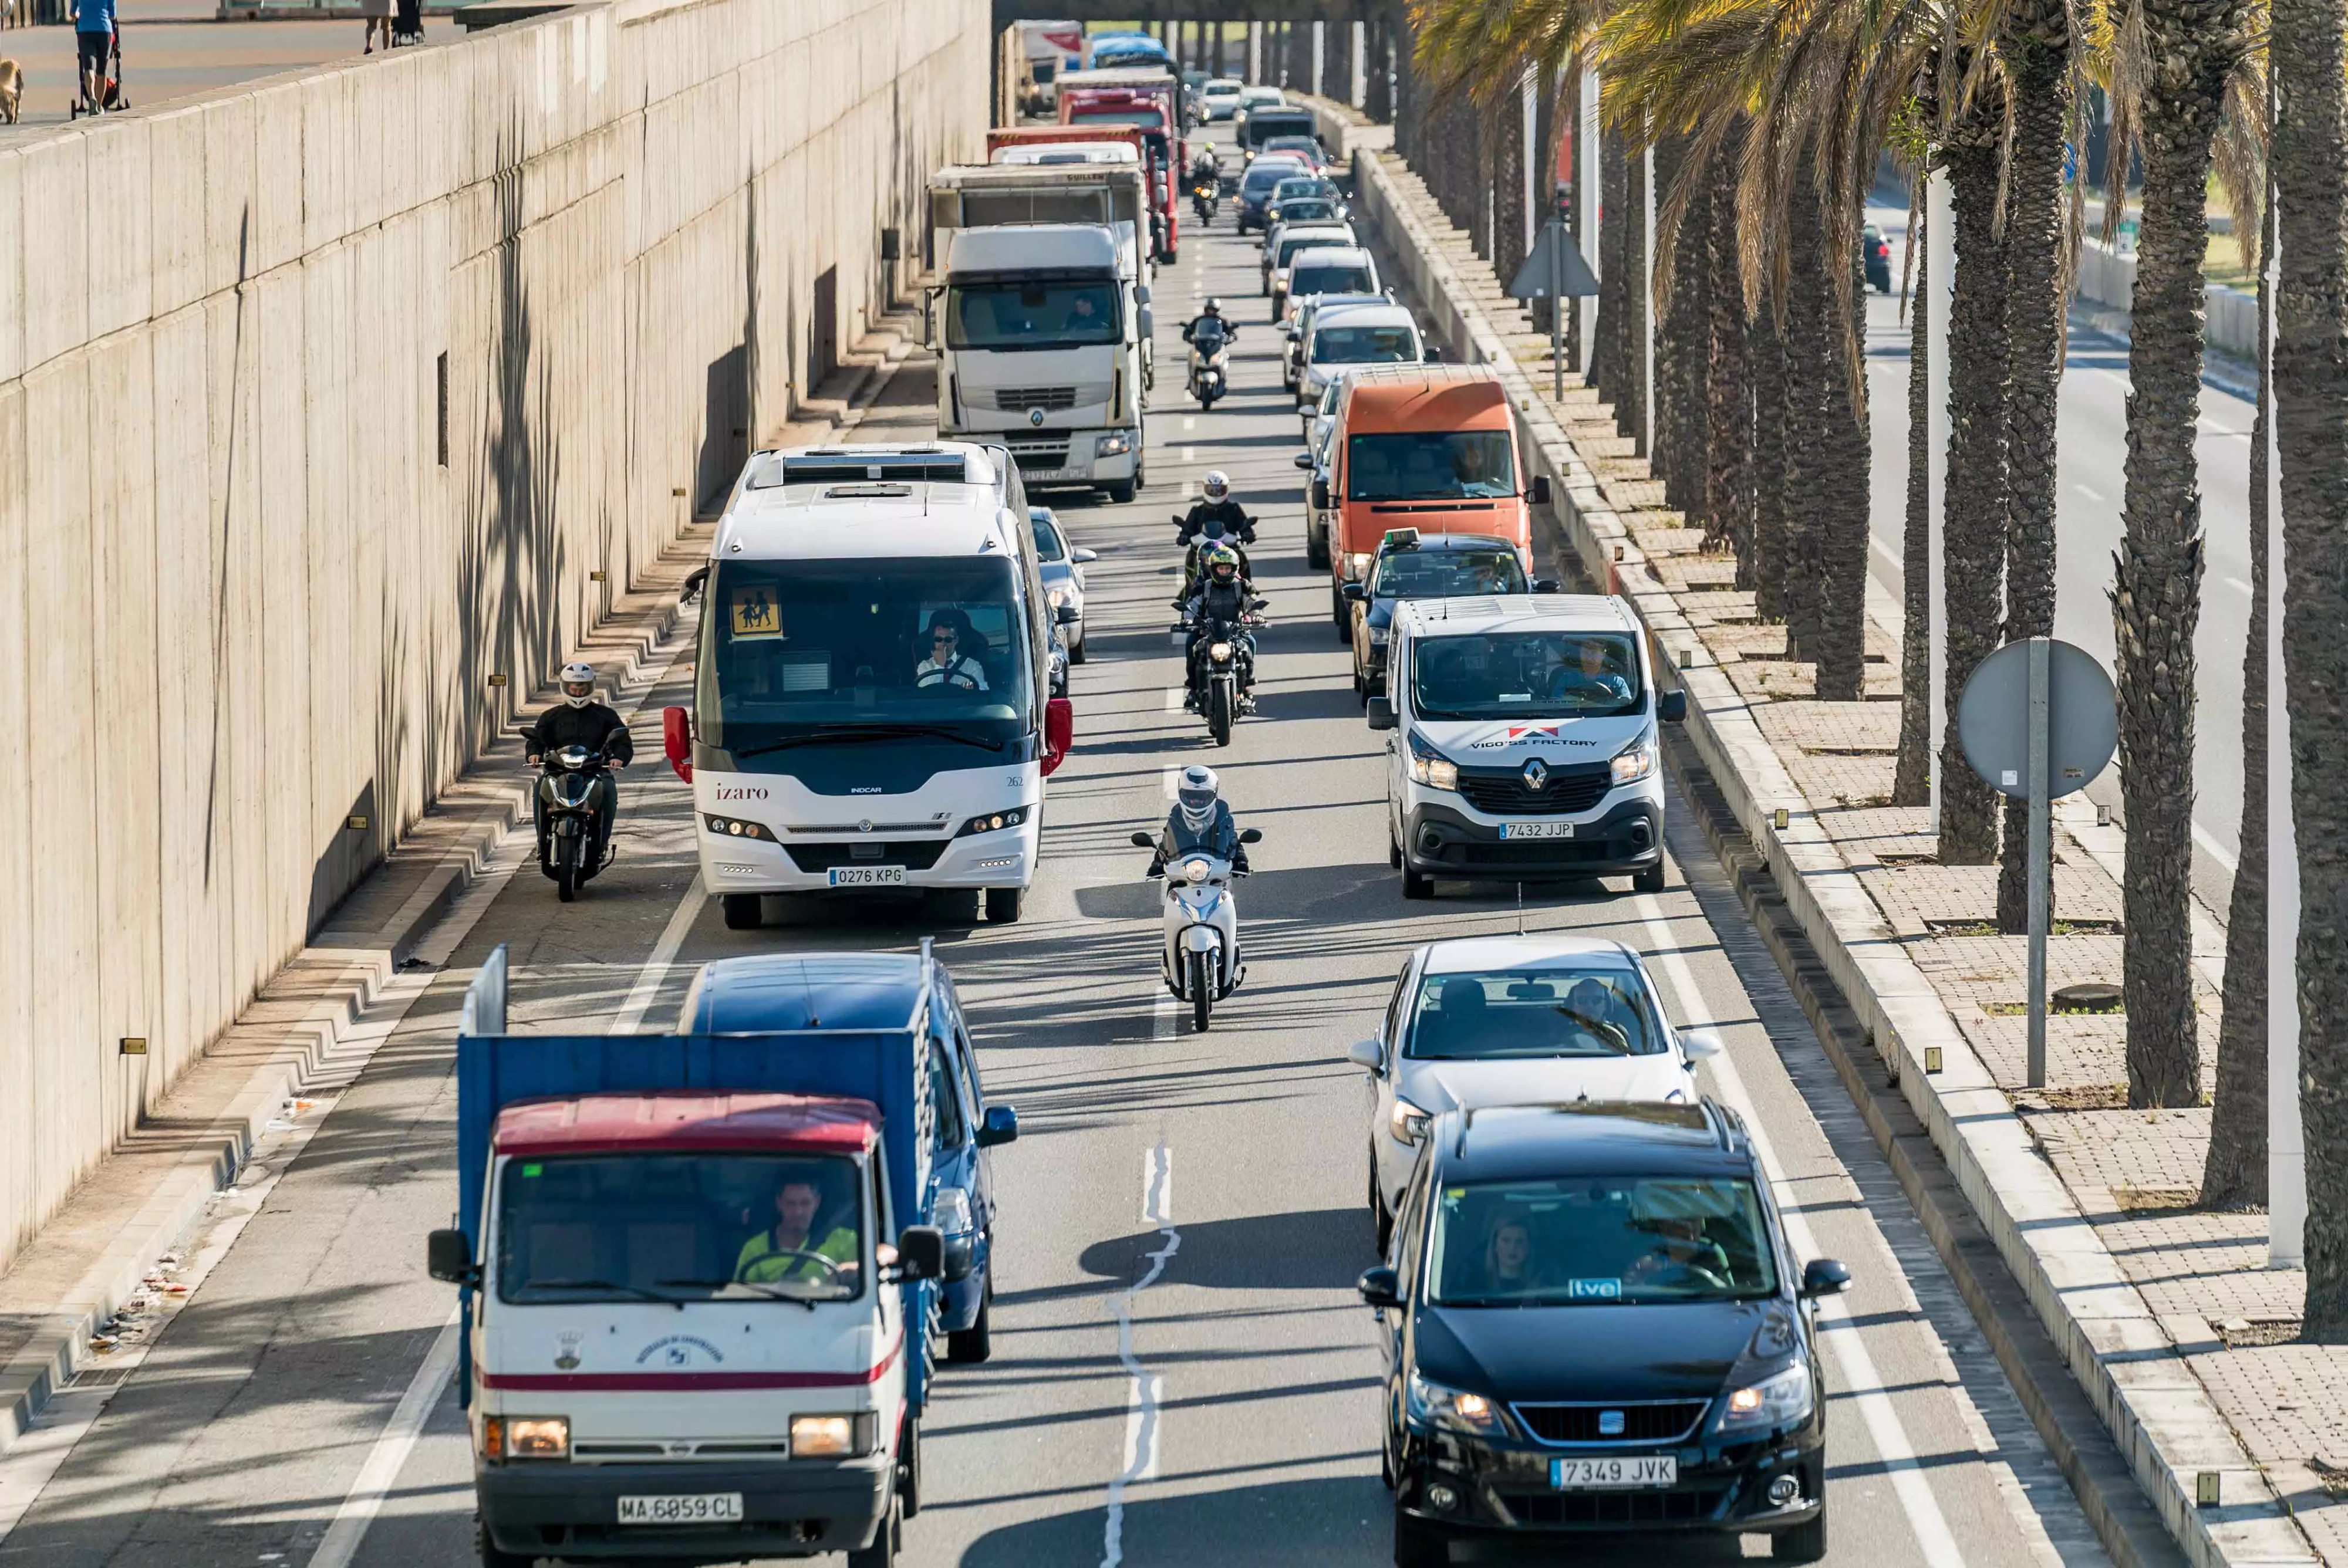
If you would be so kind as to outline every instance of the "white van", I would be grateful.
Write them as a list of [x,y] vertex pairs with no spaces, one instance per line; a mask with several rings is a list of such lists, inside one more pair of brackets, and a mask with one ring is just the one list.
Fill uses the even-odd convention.
[[1369,726],[1386,732],[1390,863],[1401,870],[1406,898],[1431,897],[1435,880],[1556,881],[1628,874],[1640,893],[1663,891],[1664,804],[1657,724],[1684,718],[1684,692],[1659,691],[1645,639],[1626,603],[1618,597],[1538,594],[1403,601],[1392,619],[1385,693],[1369,699]]

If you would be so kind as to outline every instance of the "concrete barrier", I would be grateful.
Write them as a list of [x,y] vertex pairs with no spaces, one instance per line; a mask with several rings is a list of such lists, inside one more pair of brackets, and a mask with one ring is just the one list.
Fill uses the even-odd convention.
[[171,107],[17,138],[0,150],[0,1266],[219,1033],[671,539],[912,274],[880,258],[884,228],[917,234],[927,171],[979,154],[986,113],[989,11],[980,0],[613,0],[440,47],[275,78]]

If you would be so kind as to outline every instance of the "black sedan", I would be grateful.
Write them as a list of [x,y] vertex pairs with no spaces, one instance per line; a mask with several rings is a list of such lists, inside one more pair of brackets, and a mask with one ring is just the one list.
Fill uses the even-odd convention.
[[1424,535],[1412,528],[1388,533],[1364,580],[1344,584],[1343,594],[1353,605],[1354,687],[1363,702],[1381,689],[1385,679],[1388,630],[1396,604],[1406,600],[1557,591],[1557,584],[1546,579],[1528,582],[1514,548],[1498,537],[1469,535]]
[[1848,1287],[1849,1272],[1835,1260],[1796,1261],[1746,1128],[1735,1113],[1706,1099],[1695,1105],[1590,1102],[1442,1112],[1428,1124],[1423,1153],[1399,1211],[1387,1263],[1361,1276],[1359,1292],[1386,1327],[1383,1474],[1395,1492],[1395,1560],[1399,1568],[1446,1563],[1451,1542],[1591,1533],[1767,1533],[1776,1560],[1814,1563],[1826,1553],[1826,1413],[1812,1303]]
[[1880,293],[1890,293],[1892,284],[1889,242],[1876,225],[1864,225],[1860,243],[1860,255],[1867,284]]

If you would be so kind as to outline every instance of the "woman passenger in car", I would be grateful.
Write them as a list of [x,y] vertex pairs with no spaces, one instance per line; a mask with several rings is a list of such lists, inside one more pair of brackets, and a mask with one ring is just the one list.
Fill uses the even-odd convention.
[[1496,1296],[1517,1296],[1536,1293],[1543,1283],[1533,1263],[1531,1237],[1526,1220],[1514,1213],[1503,1213],[1491,1225],[1484,1257],[1485,1290]]

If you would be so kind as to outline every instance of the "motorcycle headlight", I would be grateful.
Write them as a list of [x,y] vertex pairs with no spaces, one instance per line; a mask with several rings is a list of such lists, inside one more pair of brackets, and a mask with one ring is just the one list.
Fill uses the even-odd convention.
[[1103,435],[1097,438],[1097,455],[1103,457],[1123,455],[1131,449],[1131,433],[1119,431]]
[[1639,781],[1651,775],[1654,770],[1654,747],[1649,740],[1643,738],[1612,757],[1611,766],[1612,785],[1621,785]]
[[1193,858],[1187,863],[1184,868],[1183,875],[1186,880],[1194,885],[1205,883],[1210,874],[1208,864],[1202,859]]
[[1506,1430],[1494,1402],[1485,1395],[1452,1389],[1426,1378],[1414,1367],[1406,1382],[1408,1414],[1420,1424],[1447,1426],[1479,1435],[1500,1436]]
[[1424,1138],[1430,1120],[1429,1112],[1397,1095],[1389,1116],[1389,1134],[1397,1143],[1416,1144]]
[[1782,1371],[1756,1384],[1734,1389],[1726,1399],[1715,1430],[1724,1432],[1781,1428],[1795,1425],[1806,1419],[1812,1409],[1813,1393],[1811,1377],[1806,1361],[1797,1361]]
[[1227,641],[1218,641],[1210,645],[1209,651],[1210,659],[1218,661],[1228,660],[1231,653],[1231,645]]

